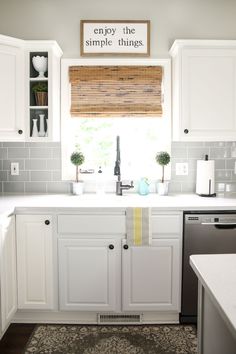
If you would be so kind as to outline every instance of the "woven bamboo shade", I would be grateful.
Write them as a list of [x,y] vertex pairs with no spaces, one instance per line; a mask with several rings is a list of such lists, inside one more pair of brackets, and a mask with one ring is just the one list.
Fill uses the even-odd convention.
[[125,117],[130,116],[141,117],[150,116],[158,117],[162,116],[162,96],[161,92],[162,76],[162,67],[158,66],[71,66],[69,69],[69,77],[71,85],[71,116],[74,117]]

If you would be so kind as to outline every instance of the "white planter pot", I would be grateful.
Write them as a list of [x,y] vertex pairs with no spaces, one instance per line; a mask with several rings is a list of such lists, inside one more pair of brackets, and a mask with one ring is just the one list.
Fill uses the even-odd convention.
[[157,182],[157,191],[158,195],[163,196],[168,195],[169,183],[169,181],[166,181],[162,182]]
[[84,182],[80,181],[78,182],[73,182],[72,185],[72,191],[74,195],[81,195],[83,194],[84,186]]

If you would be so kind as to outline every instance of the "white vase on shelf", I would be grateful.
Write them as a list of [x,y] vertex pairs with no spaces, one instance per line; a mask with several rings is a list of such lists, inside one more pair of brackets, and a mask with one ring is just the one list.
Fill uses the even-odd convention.
[[41,137],[45,137],[45,114],[39,114],[39,120],[40,118],[39,125],[39,129],[38,136]]
[[46,117],[46,121],[45,132],[45,137],[48,137],[48,120]]
[[37,123],[38,119],[36,118],[34,118],[32,119],[33,123],[31,137],[36,137],[40,136],[38,134],[38,130]]
[[35,70],[39,73],[38,78],[46,78],[44,74],[47,70],[48,64],[48,58],[43,56],[33,56],[32,61],[33,66]]

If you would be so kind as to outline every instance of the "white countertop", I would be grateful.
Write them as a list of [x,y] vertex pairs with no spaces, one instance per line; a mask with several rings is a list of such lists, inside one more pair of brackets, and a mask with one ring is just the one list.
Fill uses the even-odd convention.
[[76,196],[68,194],[48,195],[47,194],[41,195],[4,195],[0,196],[0,216],[4,216],[24,208],[74,208],[72,209],[81,208],[93,207],[110,208],[143,207],[150,207],[161,210],[236,210],[236,198],[226,198],[218,197],[208,198],[200,197],[194,194],[183,194],[164,196],[159,196],[156,194],[150,194],[146,196],[142,196],[132,193],[121,196],[117,196],[114,194],[105,194],[101,195],[93,194],[85,194],[81,196]]
[[190,263],[198,278],[208,293],[224,319],[229,328],[235,337],[236,339],[236,254],[218,254],[216,255],[194,255],[190,256]]

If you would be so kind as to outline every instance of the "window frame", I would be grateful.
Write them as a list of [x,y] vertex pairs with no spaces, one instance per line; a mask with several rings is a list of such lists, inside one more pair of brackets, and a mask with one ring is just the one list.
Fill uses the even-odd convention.
[[[163,115],[165,118],[165,122],[169,136],[166,138],[171,142],[171,59],[72,59],[66,58],[61,60],[61,166],[62,180],[70,180],[66,171],[71,169],[71,163],[68,157],[67,145],[66,140],[68,128],[68,119],[77,119],[75,118],[71,118],[70,113],[71,96],[70,95],[71,85],[69,81],[69,67],[78,65],[95,66],[95,65],[102,66],[126,65],[135,66],[163,66],[163,78],[162,83],[164,95],[163,108]],[[160,117],[156,118],[152,117],[147,119],[163,119]]]

